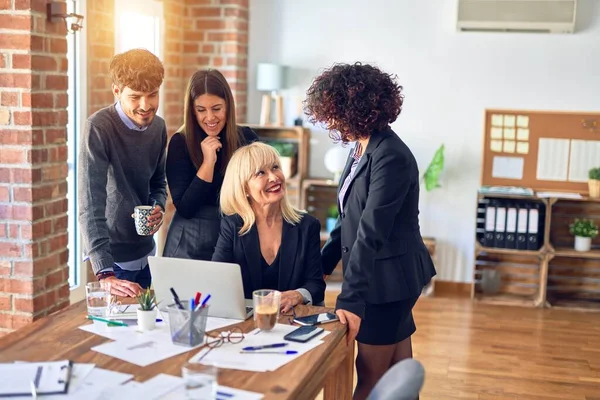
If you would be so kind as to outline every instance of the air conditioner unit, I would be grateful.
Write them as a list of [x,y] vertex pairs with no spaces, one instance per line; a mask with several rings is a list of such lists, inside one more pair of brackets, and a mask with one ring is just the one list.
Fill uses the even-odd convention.
[[458,0],[457,27],[458,31],[481,31],[516,32],[567,33],[573,33],[575,28],[576,10],[577,0]]

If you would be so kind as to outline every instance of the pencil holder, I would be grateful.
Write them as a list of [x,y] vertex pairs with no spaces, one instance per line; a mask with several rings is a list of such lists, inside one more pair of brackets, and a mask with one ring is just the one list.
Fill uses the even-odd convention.
[[167,310],[169,317],[169,323],[171,338],[174,344],[190,347],[194,347],[203,343],[205,334],[208,315],[208,306],[202,307],[195,311],[190,311],[188,301],[180,301],[185,309],[181,309],[175,304],[167,306]]

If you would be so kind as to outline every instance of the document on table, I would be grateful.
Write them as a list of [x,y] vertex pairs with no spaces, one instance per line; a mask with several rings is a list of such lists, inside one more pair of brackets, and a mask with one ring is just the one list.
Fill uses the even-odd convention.
[[[118,326],[109,326],[105,323],[101,322],[94,322],[79,327],[79,329],[114,340],[129,339],[133,336],[146,334],[146,332],[139,331],[137,325],[133,325],[124,327]],[[242,322],[241,320],[229,319],[213,317],[209,317],[207,321],[206,331],[211,331]],[[156,323],[156,330],[164,330],[169,331],[168,320]],[[154,331],[149,331],[150,333]]]
[[[205,353],[210,352],[199,362],[203,364],[214,364],[221,368],[225,368],[260,372],[273,371],[299,357],[323,343],[322,338],[331,332],[325,331],[318,336],[305,343],[301,343],[286,341],[282,338],[286,335],[299,327],[282,324],[277,324],[273,330],[267,332],[256,329],[246,334],[243,341],[235,344],[227,343],[209,352],[210,349],[205,348],[191,358],[189,362],[197,362]],[[284,351],[293,350],[299,352],[296,354],[286,354],[268,353],[257,351],[254,353],[241,353],[242,348],[252,346],[257,346],[285,342],[289,345],[275,350]]]
[[[164,400],[181,400],[186,399],[185,386],[183,378],[162,373],[142,383],[136,382],[135,386],[125,385],[126,391],[122,391],[116,392],[120,398],[136,399],[153,400],[157,399]],[[261,400],[264,396],[260,393],[251,392],[218,385],[216,400]]]

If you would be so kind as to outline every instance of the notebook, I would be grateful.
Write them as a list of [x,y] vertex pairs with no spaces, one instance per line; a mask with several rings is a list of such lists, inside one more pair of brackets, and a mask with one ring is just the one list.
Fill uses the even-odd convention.
[[67,360],[62,361],[51,362],[17,363],[4,363],[0,364],[0,397],[17,396],[32,396],[34,388],[37,395],[67,394],[71,374],[72,362]]

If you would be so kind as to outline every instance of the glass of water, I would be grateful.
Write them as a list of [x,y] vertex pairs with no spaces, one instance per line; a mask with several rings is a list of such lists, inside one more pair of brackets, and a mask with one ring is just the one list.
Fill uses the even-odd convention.
[[109,282],[91,282],[86,284],[86,289],[87,311],[89,315],[102,318],[107,315],[111,300]]
[[187,363],[182,368],[182,375],[185,385],[186,399],[203,400],[212,400],[216,399],[217,391],[218,368],[213,365],[207,365],[196,363]]

